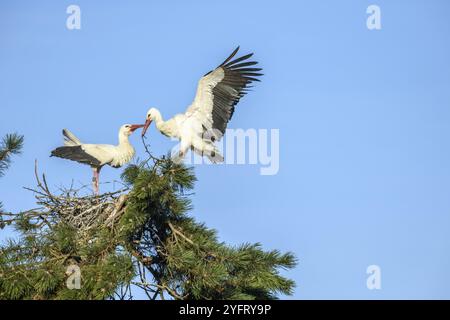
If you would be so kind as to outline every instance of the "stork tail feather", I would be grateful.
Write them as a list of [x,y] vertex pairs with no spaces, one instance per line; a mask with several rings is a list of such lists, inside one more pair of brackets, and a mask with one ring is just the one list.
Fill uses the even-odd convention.
[[82,144],[82,142],[72,133],[67,129],[63,129],[62,134],[63,132],[64,140],[64,144],[67,146],[76,146]]

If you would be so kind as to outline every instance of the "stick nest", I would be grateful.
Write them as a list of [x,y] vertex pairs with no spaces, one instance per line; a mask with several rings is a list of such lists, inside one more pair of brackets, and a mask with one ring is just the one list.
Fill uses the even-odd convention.
[[42,207],[40,211],[42,216],[42,211],[47,212],[47,216],[53,219],[59,219],[68,225],[82,231],[87,231],[102,225],[107,225],[112,226],[114,222],[123,212],[127,195],[123,194],[123,190],[94,196],[78,196],[78,190],[68,190],[64,193],[58,196],[39,193],[35,189],[37,202]]
[[127,196],[124,192],[129,189],[126,188],[113,192],[104,193],[100,195],[80,195],[84,188],[78,189],[71,188],[60,190],[58,195],[53,194],[49,189],[44,174],[40,179],[35,167],[35,172],[37,183],[37,189],[26,188],[34,193],[37,203],[40,207],[20,213],[21,214],[0,213],[0,219],[1,227],[9,224],[20,219],[26,218],[28,222],[38,227],[45,224],[50,228],[56,224],[63,223],[77,230],[80,235],[85,234],[90,230],[102,226],[106,226],[113,227],[114,224],[124,212]]

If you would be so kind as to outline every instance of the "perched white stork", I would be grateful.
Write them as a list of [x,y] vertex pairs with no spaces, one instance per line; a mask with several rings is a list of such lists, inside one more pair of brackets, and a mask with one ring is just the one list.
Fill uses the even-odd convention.
[[128,124],[120,126],[119,135],[119,145],[99,144],[84,144],[72,133],[68,129],[63,129],[64,141],[64,146],[57,148],[51,152],[51,156],[54,156],[71,160],[91,166],[93,170],[93,188],[95,193],[98,194],[99,174],[101,169],[105,164],[115,168],[118,168],[127,163],[131,160],[135,153],[135,151],[128,138],[135,130],[144,126],[145,125]]
[[196,95],[194,100],[185,113],[176,115],[165,122],[157,108],[150,108],[147,113],[146,120],[142,133],[143,137],[153,120],[158,130],[164,135],[180,140],[179,161],[183,158],[189,148],[201,156],[206,155],[213,163],[222,162],[223,159],[213,141],[219,141],[224,134],[228,123],[232,116],[236,105],[247,92],[250,84],[254,81],[260,81],[257,77],[263,74],[257,73],[263,69],[252,67],[257,61],[247,61],[254,53],[248,54],[232,60],[240,48],[238,46],[227,59],[216,68],[203,76],[198,83]]

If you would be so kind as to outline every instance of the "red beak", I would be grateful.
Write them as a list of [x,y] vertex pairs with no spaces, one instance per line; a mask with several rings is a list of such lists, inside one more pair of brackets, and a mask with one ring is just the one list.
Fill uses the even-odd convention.
[[143,126],[142,134],[140,135],[144,136],[152,121],[151,119],[147,119],[144,125]]
[[130,126],[130,131],[133,132],[137,129],[140,128],[144,127],[144,125],[134,124]]

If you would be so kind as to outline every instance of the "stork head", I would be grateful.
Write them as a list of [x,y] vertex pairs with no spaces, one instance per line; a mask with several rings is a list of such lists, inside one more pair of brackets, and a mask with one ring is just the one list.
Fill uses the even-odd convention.
[[146,132],[152,121],[154,121],[157,116],[157,115],[159,112],[157,109],[152,107],[152,108],[149,109],[146,116],[146,119],[143,130],[142,131],[142,136],[144,136]]
[[121,135],[130,136],[136,129],[144,127],[144,125],[136,124],[125,124],[123,125],[122,125],[119,132]]

